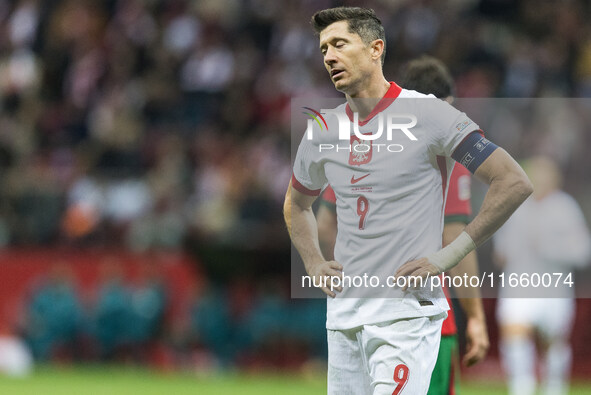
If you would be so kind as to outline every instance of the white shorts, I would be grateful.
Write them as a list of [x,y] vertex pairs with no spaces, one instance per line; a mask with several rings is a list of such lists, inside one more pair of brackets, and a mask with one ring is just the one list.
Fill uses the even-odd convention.
[[497,303],[497,310],[496,314],[498,323],[502,325],[524,325],[533,327],[537,329],[545,336],[550,338],[557,337],[568,337],[570,333],[574,317],[575,309],[575,301],[570,298],[500,298]]
[[378,324],[368,325],[348,330],[327,330],[328,348],[328,395],[422,395],[428,392],[431,376],[438,354],[442,324],[448,313],[444,312],[435,316],[404,319]]

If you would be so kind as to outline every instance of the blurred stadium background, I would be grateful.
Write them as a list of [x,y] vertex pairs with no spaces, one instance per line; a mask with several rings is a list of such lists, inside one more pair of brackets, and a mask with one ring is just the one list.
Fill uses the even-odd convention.
[[[324,393],[325,348],[324,300],[290,299],[290,246],[281,215],[283,195],[290,176],[290,98],[297,96],[335,97],[308,22],[314,10],[339,5],[363,5],[375,8],[386,28],[389,49],[384,72],[394,80],[407,61],[425,52],[440,58],[449,66],[457,82],[458,98],[591,97],[591,5],[585,1],[542,2],[531,0],[368,1],[182,0],[0,0],[0,343],[0,347],[27,347],[38,367],[28,376],[26,368],[7,371],[23,380],[0,378],[0,389],[6,393],[73,392],[81,386],[93,393],[241,393]],[[591,162],[588,112],[557,130],[550,121],[496,136],[517,159],[540,153],[553,156],[565,170],[566,190],[576,197],[591,220]],[[498,359],[494,298],[485,300],[492,345],[488,360],[462,373],[464,394],[503,394],[502,373]],[[580,298],[573,337],[575,382],[590,380],[591,302]],[[483,266],[492,270],[489,245],[478,252]],[[576,393],[591,393],[591,388],[578,383]]]

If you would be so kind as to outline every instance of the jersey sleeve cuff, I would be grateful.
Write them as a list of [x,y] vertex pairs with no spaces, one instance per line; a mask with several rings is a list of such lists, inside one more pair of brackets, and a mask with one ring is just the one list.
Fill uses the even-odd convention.
[[299,192],[308,196],[319,196],[321,191],[321,189],[312,190],[306,187],[300,183],[297,179],[293,173],[292,176],[292,187],[293,187]]

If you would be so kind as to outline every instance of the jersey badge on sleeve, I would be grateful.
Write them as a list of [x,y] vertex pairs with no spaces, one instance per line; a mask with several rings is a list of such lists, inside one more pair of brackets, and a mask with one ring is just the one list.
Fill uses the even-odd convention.
[[459,123],[455,126],[458,131],[461,132],[466,129],[469,125],[473,123],[471,120],[464,120],[464,121]]

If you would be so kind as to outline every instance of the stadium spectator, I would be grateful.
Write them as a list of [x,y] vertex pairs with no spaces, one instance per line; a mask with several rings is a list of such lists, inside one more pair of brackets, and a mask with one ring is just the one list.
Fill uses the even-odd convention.
[[[288,178],[288,99],[297,95],[334,95],[318,64],[309,61],[316,47],[313,35],[294,21],[313,11],[309,3],[290,3],[288,12],[268,3],[264,8],[248,1],[226,2],[219,6],[193,5],[185,1],[141,2],[136,0],[90,3],[70,1],[40,2],[3,2],[0,11],[4,35],[0,60],[0,141],[4,166],[0,175],[2,210],[8,244],[37,244],[57,241],[66,221],[66,235],[97,231],[92,240],[140,248],[148,244],[179,244],[179,239],[200,233],[201,220],[178,221],[202,210],[192,200],[214,159],[197,149],[205,133],[216,142],[223,138],[255,154],[257,144],[264,140],[267,150],[279,153],[274,159],[248,162],[244,167],[257,177],[263,196],[273,197],[272,218],[278,217],[282,197],[275,177]],[[456,79],[458,97],[586,96],[590,90],[589,39],[582,16],[589,10],[577,1],[545,7],[526,1],[522,7],[492,7],[469,1],[444,5],[433,2],[392,4],[371,0],[367,2],[388,17],[383,20],[395,57],[388,57],[383,68],[393,75],[419,50],[436,55],[448,65]],[[181,170],[185,184],[162,220],[174,230],[174,240],[141,240],[140,223],[124,228],[124,237],[110,238],[100,231],[121,217],[98,217],[70,205],[69,191],[84,174],[108,183],[123,171],[135,170],[131,178],[145,180],[152,169],[150,154],[162,135],[176,135],[184,141],[177,156],[187,158],[187,167]],[[591,166],[590,158],[579,149],[589,137],[578,133],[561,155],[584,169]],[[235,207],[231,204],[218,208],[229,227],[242,225],[243,219],[231,216]],[[27,181],[34,172],[56,190],[43,186],[27,187]],[[148,205],[144,218],[160,217],[162,204]],[[187,99],[208,102],[203,106],[192,106]],[[208,79],[202,71],[216,70],[215,78]],[[535,129],[524,131],[524,138],[537,136]],[[44,168],[30,169],[32,162],[43,163]],[[37,214],[35,207],[48,208]],[[119,163],[116,173],[111,168]]]

